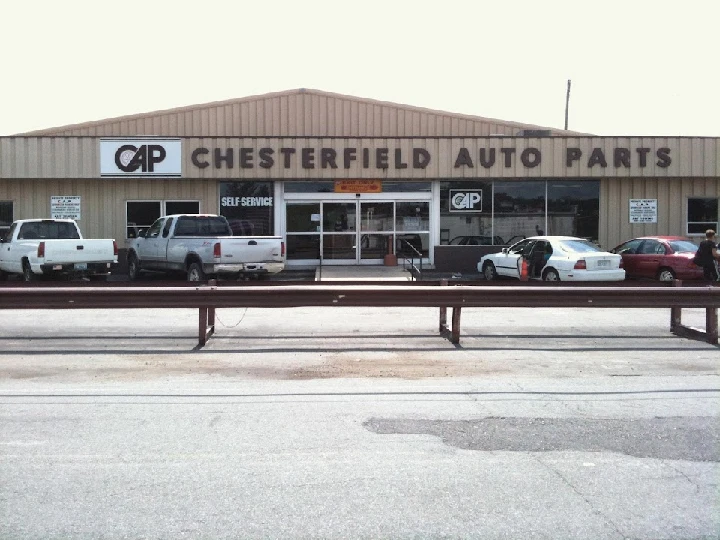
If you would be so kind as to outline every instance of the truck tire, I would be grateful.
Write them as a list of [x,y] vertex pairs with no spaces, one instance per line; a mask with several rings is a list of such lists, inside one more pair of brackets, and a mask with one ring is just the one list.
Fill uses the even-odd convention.
[[23,265],[23,269],[22,278],[24,282],[30,282],[35,281],[36,277],[32,270],[29,262],[24,260]]
[[136,280],[139,276],[140,272],[140,267],[139,262],[137,258],[133,253],[128,258],[128,278],[132,281]]
[[204,272],[200,263],[194,262],[189,265],[187,272],[187,281],[192,282],[206,281],[206,277]]

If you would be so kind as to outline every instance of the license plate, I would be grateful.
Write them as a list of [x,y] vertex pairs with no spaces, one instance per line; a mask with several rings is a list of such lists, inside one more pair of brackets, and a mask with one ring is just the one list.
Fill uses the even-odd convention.
[[608,260],[601,260],[597,261],[597,266],[600,267],[609,267],[610,265],[610,261]]
[[75,263],[74,265],[74,269],[77,270],[87,270],[87,263]]

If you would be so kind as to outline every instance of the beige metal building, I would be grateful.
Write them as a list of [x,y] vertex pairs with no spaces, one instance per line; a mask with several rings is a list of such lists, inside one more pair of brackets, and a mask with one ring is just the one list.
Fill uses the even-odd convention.
[[162,215],[183,212],[223,213],[237,234],[284,236],[290,266],[304,267],[322,264],[382,264],[384,255],[391,250],[401,258],[419,252],[427,264],[443,270],[471,271],[480,255],[523,237],[543,233],[589,237],[608,249],[635,236],[654,234],[699,237],[708,228],[718,229],[718,200],[720,196],[720,139],[685,137],[600,137],[532,125],[438,111],[311,90],[302,89],[42,130],[0,139],[0,227],[7,227],[14,219],[65,216],[77,219],[85,237],[115,237],[121,246]]

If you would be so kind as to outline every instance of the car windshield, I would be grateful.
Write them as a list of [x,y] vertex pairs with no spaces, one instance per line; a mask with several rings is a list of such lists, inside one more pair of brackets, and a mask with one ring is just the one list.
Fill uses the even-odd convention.
[[687,252],[689,253],[693,253],[697,251],[698,246],[693,243],[689,241],[681,240],[674,240],[668,242],[673,251],[679,253]]
[[602,251],[598,246],[589,241],[585,240],[578,239],[576,240],[563,240],[559,242],[562,249],[567,252],[583,253],[592,252],[598,252]]

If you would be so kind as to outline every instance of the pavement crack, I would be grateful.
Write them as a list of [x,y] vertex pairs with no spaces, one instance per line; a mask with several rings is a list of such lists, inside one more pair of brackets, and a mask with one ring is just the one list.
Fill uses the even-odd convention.
[[586,503],[593,513],[601,518],[611,525],[614,530],[621,539],[624,540],[628,537],[621,532],[616,523],[611,520],[608,516],[594,506],[590,500],[580,491],[559,471],[554,467],[546,463],[539,457],[533,454],[529,454],[530,457],[556,476]]
[[676,472],[683,477],[694,486],[696,494],[700,492],[700,485],[694,481],[683,471],[674,466],[666,460],[662,460],[663,465],[667,466]]

